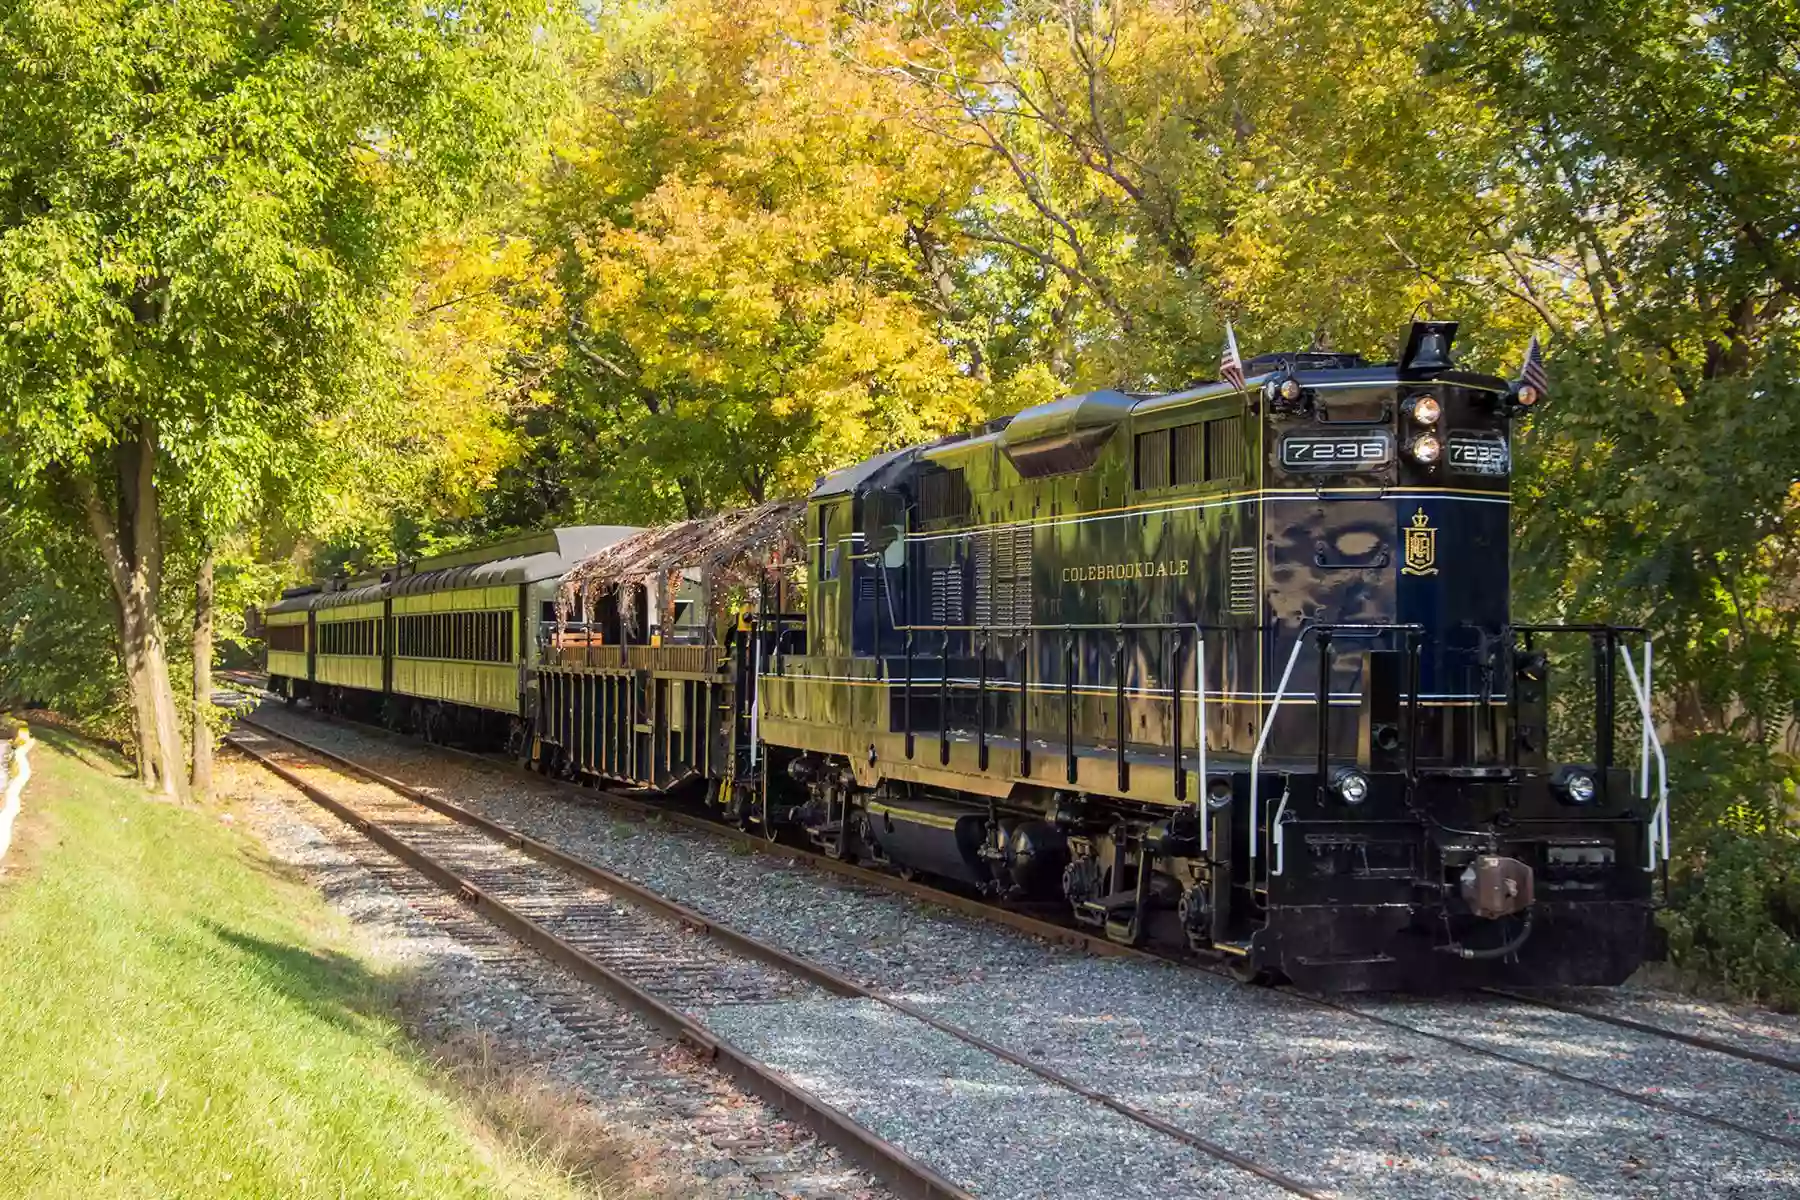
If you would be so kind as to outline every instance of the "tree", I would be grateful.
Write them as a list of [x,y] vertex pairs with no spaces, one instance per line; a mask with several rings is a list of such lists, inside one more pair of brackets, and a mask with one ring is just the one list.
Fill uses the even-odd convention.
[[1502,11],[1481,6],[1449,15],[1437,64],[1445,87],[1466,89],[1504,116],[1517,138],[1496,168],[1511,182],[1515,254],[1537,266],[1563,388],[1536,427],[1525,548],[1538,603],[1560,611],[1646,622],[1659,633],[1671,720],[1679,736],[1728,735],[1761,745],[1784,735],[1793,754],[1800,708],[1800,437],[1800,156],[1800,10],[1791,2],[1706,8],[1657,2],[1622,8],[1575,0],[1537,0]]
[[298,9],[275,0],[140,7],[113,0],[6,0],[0,21],[0,289],[0,469],[18,499],[83,521],[106,574],[139,733],[141,771],[173,794],[183,778],[182,736],[169,671],[164,614],[164,562],[170,529],[188,531],[202,569],[221,538],[271,498],[284,503],[308,490],[339,434],[344,413],[381,382],[379,322],[388,286],[416,240],[510,156],[518,104],[536,79],[542,29],[555,15],[480,3],[445,11],[396,0],[348,0]]
[[804,487],[820,472],[879,450],[974,424],[984,415],[993,379],[982,363],[939,336],[941,317],[956,301],[926,264],[948,236],[942,225],[969,183],[966,155],[921,141],[893,120],[889,84],[851,67],[838,52],[848,22],[835,8],[772,0],[725,6],[714,0],[680,0],[610,13],[582,68],[582,107],[556,145],[556,158],[536,201],[535,235],[563,298],[561,328],[539,357],[558,364],[550,385],[557,402],[528,429],[534,450],[509,478],[510,504],[532,510],[644,520],[703,512]]

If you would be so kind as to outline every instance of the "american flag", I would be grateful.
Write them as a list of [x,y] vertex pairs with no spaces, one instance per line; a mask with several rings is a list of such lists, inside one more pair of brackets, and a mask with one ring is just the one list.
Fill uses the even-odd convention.
[[1240,391],[1245,388],[1244,370],[1231,324],[1228,321],[1226,331],[1226,342],[1221,361],[1220,372],[1221,378]]
[[1548,397],[1548,380],[1541,353],[1537,336],[1533,335],[1529,343],[1520,372],[1520,382],[1534,388],[1540,401]]

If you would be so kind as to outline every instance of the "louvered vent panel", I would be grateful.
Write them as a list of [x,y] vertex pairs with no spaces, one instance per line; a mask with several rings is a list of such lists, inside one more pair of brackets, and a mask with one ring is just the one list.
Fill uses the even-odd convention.
[[1204,477],[1204,450],[1203,425],[1196,423],[1177,427],[1173,431],[1173,448],[1170,481],[1175,487],[1201,482]]
[[974,624],[1000,626],[1030,624],[1033,611],[1032,570],[1032,533],[1030,527],[1003,527],[972,538],[975,573]]
[[970,493],[962,468],[950,470],[934,470],[921,477],[919,505],[921,519],[926,521],[967,516],[970,510]]
[[1170,486],[1170,430],[1158,430],[1138,435],[1136,439],[1136,487],[1140,489],[1156,489]]
[[932,568],[930,580],[930,601],[933,625],[959,625],[965,623],[963,578],[960,565],[954,565]]
[[1229,554],[1229,610],[1234,613],[1254,613],[1257,607],[1257,553],[1255,547],[1234,547]]
[[1206,478],[1208,482],[1241,478],[1244,473],[1244,457],[1242,441],[1242,418],[1235,416],[1208,421],[1205,425],[1206,451]]
[[1032,623],[1033,614],[1033,530],[1029,527],[1020,527],[1013,530],[1012,553],[1011,621],[1015,624],[1024,625]]
[[974,625],[986,625],[994,623],[999,582],[997,577],[996,542],[1005,535],[1005,530],[977,533],[970,539],[975,569]]

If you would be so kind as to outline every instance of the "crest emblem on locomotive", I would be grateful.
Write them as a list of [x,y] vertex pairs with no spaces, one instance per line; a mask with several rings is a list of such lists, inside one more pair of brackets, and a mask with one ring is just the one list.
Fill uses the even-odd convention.
[[1403,574],[1419,576],[1437,575],[1435,538],[1437,530],[1429,524],[1429,518],[1421,507],[1413,516],[1411,527],[1405,531]]

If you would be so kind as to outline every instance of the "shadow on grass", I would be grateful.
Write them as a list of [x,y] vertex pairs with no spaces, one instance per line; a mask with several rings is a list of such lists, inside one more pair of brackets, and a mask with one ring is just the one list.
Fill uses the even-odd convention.
[[361,1034],[368,1034],[370,1021],[397,1021],[400,1016],[399,996],[411,981],[398,975],[380,974],[352,955],[332,950],[320,950],[275,941],[207,920],[201,924],[264,982],[336,1027]]
[[553,1080],[533,1060],[529,1043],[465,1025],[428,1032],[427,1015],[440,1004],[430,963],[389,974],[377,973],[349,954],[281,943],[215,922],[203,922],[205,928],[262,979],[330,1025],[364,1038],[386,1034],[372,1025],[386,1022],[422,1056],[417,1063],[430,1086],[464,1107],[491,1134],[516,1151],[567,1175],[585,1194],[629,1200],[673,1200],[681,1194],[658,1184],[659,1164],[639,1162],[639,1155],[571,1085]]
[[110,743],[62,726],[31,722],[28,715],[24,718],[30,729],[32,737],[46,746],[75,759],[95,770],[115,778],[128,779],[135,777],[135,773],[129,762]]

